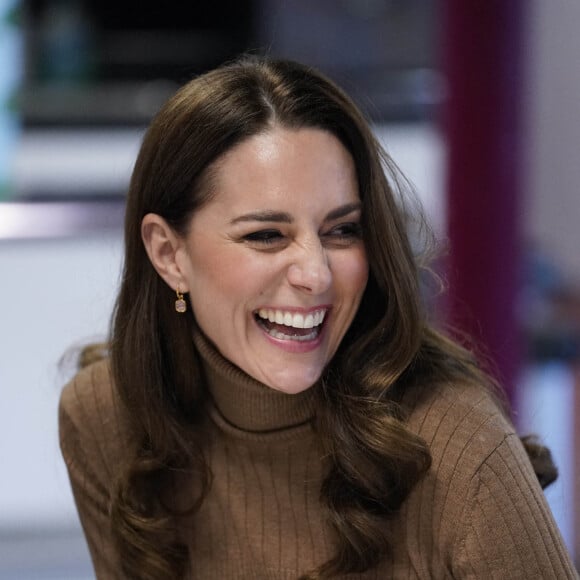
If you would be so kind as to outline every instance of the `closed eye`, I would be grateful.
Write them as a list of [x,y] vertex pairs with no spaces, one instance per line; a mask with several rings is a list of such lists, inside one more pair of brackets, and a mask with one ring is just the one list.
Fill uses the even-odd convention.
[[261,230],[244,235],[243,239],[248,242],[267,245],[269,244],[273,244],[282,240],[283,236],[280,231],[273,229],[264,229],[266,230]]
[[340,224],[334,227],[326,233],[325,233],[323,237],[335,243],[344,244],[350,244],[362,238],[362,229],[359,222],[349,222]]

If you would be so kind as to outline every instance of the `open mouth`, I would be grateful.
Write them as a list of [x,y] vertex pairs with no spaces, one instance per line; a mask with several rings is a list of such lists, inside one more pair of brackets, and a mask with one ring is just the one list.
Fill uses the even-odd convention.
[[275,309],[260,309],[254,313],[255,319],[265,332],[274,338],[301,342],[305,342],[314,340],[320,335],[327,311],[326,309],[320,309],[305,314]]

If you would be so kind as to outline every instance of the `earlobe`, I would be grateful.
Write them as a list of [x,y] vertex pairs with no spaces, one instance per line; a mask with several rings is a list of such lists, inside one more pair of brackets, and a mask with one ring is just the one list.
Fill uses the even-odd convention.
[[156,214],[150,213],[143,218],[141,225],[141,237],[150,261],[154,268],[170,287],[175,289],[179,286],[183,292],[188,292],[186,281],[179,266],[178,254],[182,251],[183,241],[162,217]]

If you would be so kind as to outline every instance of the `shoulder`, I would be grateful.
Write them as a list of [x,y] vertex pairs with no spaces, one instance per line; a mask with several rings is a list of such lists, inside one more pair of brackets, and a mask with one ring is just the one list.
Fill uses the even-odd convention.
[[[407,425],[408,429],[420,436],[429,446],[433,459],[433,464],[441,468],[447,464],[454,468],[462,464],[464,474],[473,473],[508,439],[517,439],[516,431],[499,401],[486,387],[470,384],[440,384],[425,390],[408,402],[408,412]],[[526,454],[522,447],[521,452]]]
[[59,411],[61,420],[64,415],[73,422],[85,428],[105,429],[115,425],[119,420],[120,414],[120,405],[115,393],[108,359],[103,359],[84,368],[63,388],[60,399]]
[[117,578],[116,550],[113,546],[110,511],[116,483],[126,465],[128,451],[131,447],[128,435],[128,422],[123,420],[124,414],[115,390],[108,360],[104,359],[82,369],[62,390],[59,409],[59,430],[61,451],[67,467],[72,491],[91,554],[97,578]]
[[514,489],[523,484],[541,492],[528,459],[513,426],[496,398],[485,387],[476,385],[444,384],[419,391],[407,398],[407,428],[425,441],[429,448],[432,460],[428,473],[407,499],[407,511],[412,521],[423,522],[421,528],[436,530],[436,542],[441,554],[455,554],[456,546],[466,539],[466,523],[471,517],[483,479],[490,497],[483,508],[490,517],[485,523],[494,528],[500,519],[496,512],[490,516],[500,500],[506,497],[505,485],[507,473],[515,474],[509,484]]
[[475,385],[442,385],[422,393],[409,405],[408,428],[424,439],[431,450],[432,464],[426,476],[409,496],[406,508],[407,524],[417,523],[419,536],[427,529],[430,537],[421,536],[427,545],[435,545],[442,562],[452,571],[455,578],[577,578],[528,456],[515,430],[498,400],[486,388]]
[[113,402],[113,383],[108,359],[102,359],[80,370],[66,386],[62,390],[60,402],[60,406],[70,413],[74,415],[86,413],[88,409],[93,410],[97,407],[109,407]]
[[122,461],[123,452],[129,439],[128,424],[119,399],[116,393],[108,359],[104,359],[82,369],[62,390],[59,407],[59,431],[61,447],[67,463],[82,460],[102,458],[109,464]]
[[[517,480],[535,488],[539,486],[528,457],[513,426],[496,397],[483,386],[467,384],[442,384],[420,392],[408,404],[407,428],[425,441],[431,453],[431,465],[428,472],[409,500],[419,510],[439,520],[440,540],[453,542],[458,532],[457,526],[469,505],[474,487],[478,486],[484,473],[493,493],[501,496],[504,492],[501,482],[503,474],[514,472]],[[490,469],[498,476],[492,486]]]

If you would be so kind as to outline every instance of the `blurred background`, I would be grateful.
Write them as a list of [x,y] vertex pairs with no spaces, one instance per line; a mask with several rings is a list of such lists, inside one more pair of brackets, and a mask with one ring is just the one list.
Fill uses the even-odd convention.
[[383,144],[414,185],[445,252],[438,267],[449,283],[449,293],[434,305],[438,317],[471,334],[490,359],[512,403],[514,420],[522,433],[535,432],[551,449],[560,469],[560,478],[546,493],[565,540],[578,564],[580,553],[580,415],[580,159],[580,4],[566,0],[491,0],[466,3],[462,0],[225,0],[169,5],[148,0],[0,0],[0,485],[0,579],[92,579],[90,565],[57,444],[57,406],[60,389],[73,373],[74,348],[106,335],[121,268],[124,195],[144,128],[163,102],[185,81],[245,51],[291,58],[319,67],[351,94],[368,115]]

